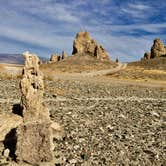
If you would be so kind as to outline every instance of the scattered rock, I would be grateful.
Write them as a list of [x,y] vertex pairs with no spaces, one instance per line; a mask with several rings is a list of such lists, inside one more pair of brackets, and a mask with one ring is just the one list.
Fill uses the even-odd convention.
[[62,55],[52,54],[50,59],[49,63],[52,63],[60,61],[66,59],[68,57],[66,52],[64,51],[63,50]]
[[76,36],[76,37],[73,44],[73,50],[72,54],[75,55],[89,55],[101,60],[109,60],[109,55],[102,46],[98,44],[95,40],[91,38],[90,34],[87,32],[79,32]]
[[3,153],[3,156],[6,158],[8,158],[10,153],[10,150],[9,149],[5,149]]

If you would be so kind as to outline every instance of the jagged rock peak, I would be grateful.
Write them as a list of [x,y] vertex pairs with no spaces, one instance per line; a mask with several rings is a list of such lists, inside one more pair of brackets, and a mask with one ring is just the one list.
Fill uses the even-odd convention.
[[156,40],[155,38],[153,45],[151,49],[151,58],[160,57],[165,55],[166,53],[166,49],[162,41],[158,38]]
[[104,48],[100,45],[93,39],[91,37],[89,33],[90,32],[85,31],[85,32],[82,31],[78,33],[77,34],[73,44],[73,50],[72,54],[75,55],[89,55],[94,57],[98,59],[105,60],[109,60],[109,55]]
[[141,59],[150,59],[160,57],[166,57],[166,46],[164,46],[163,42],[160,40],[162,39],[156,38],[153,43],[153,47],[152,45],[150,52],[147,52],[145,53],[143,58]]

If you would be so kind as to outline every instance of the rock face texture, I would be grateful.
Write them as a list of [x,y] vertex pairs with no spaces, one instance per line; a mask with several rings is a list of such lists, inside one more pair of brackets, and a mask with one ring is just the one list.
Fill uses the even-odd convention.
[[144,59],[150,59],[151,57],[151,53],[147,52],[144,54]]
[[163,43],[160,39],[156,39],[155,38],[154,43],[151,49],[151,58],[160,57],[166,55],[166,48]]
[[96,59],[105,60],[109,60],[109,55],[102,46],[98,44],[95,40],[91,38],[90,34],[87,32],[79,32],[76,36],[76,37],[73,44],[73,50],[72,54],[75,55],[88,55],[98,58]]
[[66,59],[68,55],[67,54],[65,51],[63,51],[61,57],[61,59]]
[[63,60],[67,58],[67,54],[64,50],[61,55],[53,54],[52,54],[49,62],[52,63],[57,62]]
[[36,163],[51,161],[52,159],[51,143],[52,144],[50,137],[51,134],[50,125],[49,123],[28,123],[18,127],[17,132],[18,137],[17,138],[17,152],[16,150],[17,160],[19,161],[23,161],[32,164],[38,164]]
[[22,93],[21,100],[21,106],[23,109],[22,116],[23,114],[23,124],[19,126],[18,127],[16,131],[17,141],[16,147],[16,151],[17,161],[22,162],[26,162],[32,164],[36,164],[41,162],[42,161],[48,161],[52,160],[52,147],[53,143],[51,127],[51,122],[49,116],[49,112],[47,108],[43,106],[42,102],[43,100],[44,85],[43,80],[43,75],[39,69],[39,64],[40,60],[39,59],[36,55],[25,52],[23,55],[25,59],[25,65],[23,69],[23,77],[20,84],[21,92]]
[[164,46],[163,42],[159,39],[155,39],[152,47],[151,48],[150,54],[149,52],[147,52],[144,54],[144,58],[142,59],[150,59],[160,57],[166,57],[166,46]]
[[23,116],[24,122],[27,122],[49,120],[49,112],[46,107],[42,106],[44,89],[43,75],[41,71],[39,69],[39,64],[40,60],[39,59],[36,55],[30,54],[27,52],[26,51],[23,55],[25,59],[25,65],[23,69],[23,73],[21,83],[20,81],[21,94],[22,92],[21,101],[21,106],[23,109]]
[[0,142],[4,141],[7,134],[13,129],[17,127],[21,124],[23,123],[23,119],[19,116],[14,114],[1,114],[0,117]]
[[50,62],[55,62],[59,61],[59,55],[53,54],[52,53],[50,60]]

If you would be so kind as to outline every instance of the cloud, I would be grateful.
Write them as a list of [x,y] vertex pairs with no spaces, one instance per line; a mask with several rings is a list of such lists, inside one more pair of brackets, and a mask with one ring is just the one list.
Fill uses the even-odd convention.
[[150,11],[153,11],[154,13],[155,10],[150,4],[148,5],[141,2],[138,2],[134,3],[128,3],[121,8],[121,12],[124,12],[122,13],[129,15],[127,16],[137,19],[141,19],[141,20],[143,19],[144,20],[150,17],[153,13]]
[[163,35],[165,32],[166,26],[166,22],[162,21],[166,18],[164,13],[165,9],[163,6],[159,6],[160,0],[153,1],[147,0],[130,1],[130,0],[121,1],[111,0],[74,0],[70,1],[64,0],[63,1],[57,0],[40,0],[36,1],[32,0],[24,1],[26,0],[18,0],[16,1],[7,0],[3,1],[0,1],[0,20],[2,20],[0,26],[0,52],[11,52],[15,53],[15,51],[20,52],[25,49],[29,49],[44,56],[49,57],[52,52],[60,52],[65,49],[71,55],[73,40],[77,32],[81,30],[86,30],[90,32],[94,38],[108,50],[113,60],[117,57],[123,61],[130,61],[140,59],[144,52],[150,49],[152,41],[155,37],[161,37],[164,39]]

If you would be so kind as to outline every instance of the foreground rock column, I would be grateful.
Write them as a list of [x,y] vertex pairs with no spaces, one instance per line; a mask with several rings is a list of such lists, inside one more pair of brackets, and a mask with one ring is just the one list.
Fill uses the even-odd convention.
[[53,156],[52,155],[52,145],[53,145],[52,141],[52,137],[51,122],[49,116],[49,112],[47,108],[43,106],[42,101],[43,103],[43,94],[44,90],[43,75],[39,69],[39,65],[40,61],[38,57],[36,55],[25,52],[23,55],[25,59],[25,66],[24,66],[22,75],[23,77],[20,83],[21,93],[22,93],[21,100],[21,105],[23,109],[22,116],[23,114],[23,124],[18,127],[16,132],[17,134],[17,140],[16,151],[17,161],[22,162],[26,162],[32,164],[36,164],[44,161],[48,161],[52,160]]

